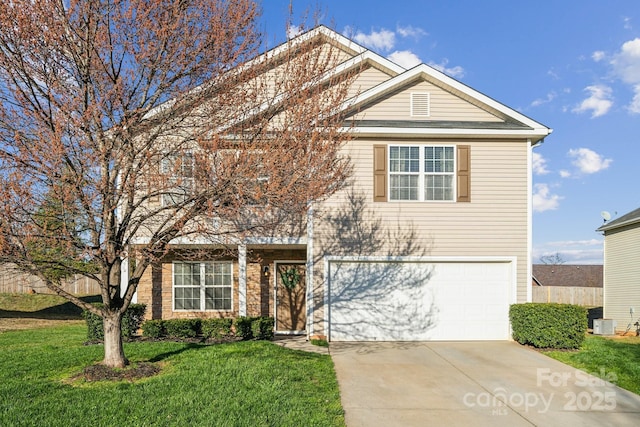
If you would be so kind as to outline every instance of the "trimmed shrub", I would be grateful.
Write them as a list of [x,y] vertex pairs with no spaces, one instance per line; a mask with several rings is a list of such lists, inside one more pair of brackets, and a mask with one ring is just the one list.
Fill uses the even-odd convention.
[[[121,326],[122,337],[125,339],[131,339],[140,327],[144,319],[144,315],[146,308],[146,304],[131,304],[127,309],[122,319]],[[89,341],[102,341],[104,338],[104,327],[102,317],[85,310],[82,313],[87,325],[87,337]],[[100,308],[104,307],[103,303],[94,303],[94,305]]]
[[[87,328],[87,339],[90,341],[100,341],[104,340],[104,328],[103,321],[102,317],[85,310],[81,313],[86,322]],[[102,303],[95,303],[94,305],[102,306]]]
[[243,317],[237,317],[234,322],[235,331],[235,335],[243,340],[249,340],[253,338],[252,326],[252,322],[253,318],[247,317],[241,316]]
[[253,337],[258,340],[272,340],[274,335],[274,319],[270,317],[258,317],[252,319],[251,325],[251,329]]
[[572,349],[579,348],[584,340],[587,329],[587,309],[578,305],[550,303],[528,303],[511,305],[509,314],[513,332],[513,339],[524,345],[529,345],[539,348]]
[[193,319],[170,319],[163,322],[164,326],[167,336],[174,338],[193,338],[199,335],[200,331],[200,324],[201,320],[195,318]]
[[233,319],[229,318],[218,318],[214,319],[203,319],[201,323],[201,327],[203,338],[208,339],[217,339],[215,340],[223,339],[229,337],[233,335],[232,330]]
[[123,317],[122,322],[122,332],[124,337],[129,338],[133,337],[141,327],[144,320],[144,316],[146,309],[146,304],[131,304],[128,308]]
[[166,331],[164,325],[164,320],[158,319],[153,320],[148,320],[142,324],[143,336],[156,339],[162,338],[166,336]]

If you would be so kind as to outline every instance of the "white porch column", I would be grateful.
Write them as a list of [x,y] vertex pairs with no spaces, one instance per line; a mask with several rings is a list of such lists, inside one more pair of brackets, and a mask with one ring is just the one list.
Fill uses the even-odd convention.
[[[127,287],[129,279],[129,257],[122,259],[120,267],[121,271],[121,284],[120,282],[121,290],[121,297],[123,297],[126,292]],[[137,290],[134,294],[131,303],[137,303]]]
[[239,308],[239,316],[246,316],[247,310],[247,302],[246,298],[247,286],[247,276],[246,249],[246,245],[241,243],[238,247],[238,256],[239,272],[238,276],[239,286],[238,296]]
[[307,323],[306,327],[307,335],[307,340],[313,333],[313,327],[314,299],[313,290],[314,286],[313,281],[314,273],[313,275],[314,263],[313,240],[313,206],[310,202],[307,214],[307,243],[306,266],[306,277],[305,277],[307,289],[306,290],[306,313]]

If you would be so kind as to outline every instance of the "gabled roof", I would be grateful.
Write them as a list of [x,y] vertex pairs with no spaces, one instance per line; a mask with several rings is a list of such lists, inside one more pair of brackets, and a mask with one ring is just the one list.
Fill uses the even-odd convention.
[[[346,127],[361,135],[372,134],[378,136],[394,135],[467,136],[480,136],[501,138],[520,137],[528,138],[533,144],[545,138],[552,130],[511,108],[425,64],[421,64],[408,70],[336,32],[321,25],[286,42],[251,60],[230,72],[237,73],[267,61],[272,61],[303,44],[315,39],[320,39],[351,55],[350,59],[340,64],[320,79],[321,84],[333,77],[351,71],[362,64],[366,64],[382,71],[389,76],[387,80],[345,101],[339,110],[356,111],[361,107],[375,104],[391,93],[421,81],[426,81],[452,94],[500,119],[499,121],[439,121],[435,120],[411,121],[381,121],[355,120],[354,127],[349,123]],[[245,121],[265,110],[266,106],[258,106],[243,117],[236,118],[235,122]],[[151,110],[146,116],[150,117],[166,108],[170,108],[174,101],[172,100]],[[203,89],[199,87],[192,90],[197,91]],[[278,96],[285,97],[286,93]]]
[[603,265],[564,265],[534,264],[532,269],[533,279],[539,286],[566,286],[589,287],[603,287]]
[[626,214],[599,227],[596,231],[600,231],[604,232],[630,225],[640,224],[640,207]]
[[354,56],[363,55],[366,59],[370,59],[375,62],[382,68],[386,69],[393,74],[398,74],[406,71],[406,69],[374,52],[369,50],[355,42],[323,25],[320,25],[291,39],[290,42],[285,42],[252,60],[245,65],[249,67],[266,59],[271,60],[287,52],[287,51],[315,38],[321,38],[329,42],[338,48]]
[[421,64],[362,93],[348,101],[349,108],[355,109],[363,105],[370,104],[392,92],[420,80],[427,81],[446,90],[502,119],[504,122],[450,122],[441,122],[428,120],[416,122],[404,122],[401,127],[399,123],[385,122],[377,122],[373,123],[365,121],[357,122],[355,131],[361,133],[379,133],[391,134],[404,131],[397,128],[402,127],[414,128],[414,133],[446,135],[467,135],[503,136],[507,137],[522,136],[531,138],[533,143],[537,142],[550,134],[553,130],[468,86],[425,64]]

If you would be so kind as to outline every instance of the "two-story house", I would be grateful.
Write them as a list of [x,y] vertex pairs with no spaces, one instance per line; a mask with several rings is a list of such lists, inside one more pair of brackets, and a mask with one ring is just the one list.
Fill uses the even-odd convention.
[[353,173],[347,188],[310,208],[303,231],[295,235],[251,237],[237,243],[237,252],[222,259],[204,254],[201,260],[181,259],[179,246],[147,271],[137,290],[137,301],[148,305],[148,318],[247,316],[274,315],[278,332],[322,335],[333,341],[376,340],[509,340],[509,304],[531,301],[532,151],[552,130],[539,123],[423,63],[408,70],[324,27],[319,27],[299,37],[316,38],[341,50],[345,62],[359,57],[362,66],[353,82],[355,95],[349,102],[348,126],[355,136],[342,150],[352,161]]

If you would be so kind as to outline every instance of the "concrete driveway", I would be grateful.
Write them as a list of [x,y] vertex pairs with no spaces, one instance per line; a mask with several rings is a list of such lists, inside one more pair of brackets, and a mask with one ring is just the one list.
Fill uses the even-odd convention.
[[616,379],[603,361],[602,372],[610,383],[563,364],[514,342],[497,342],[367,343],[330,343],[330,353],[335,365],[348,427],[369,426],[551,426],[640,426],[640,397],[614,385]]

